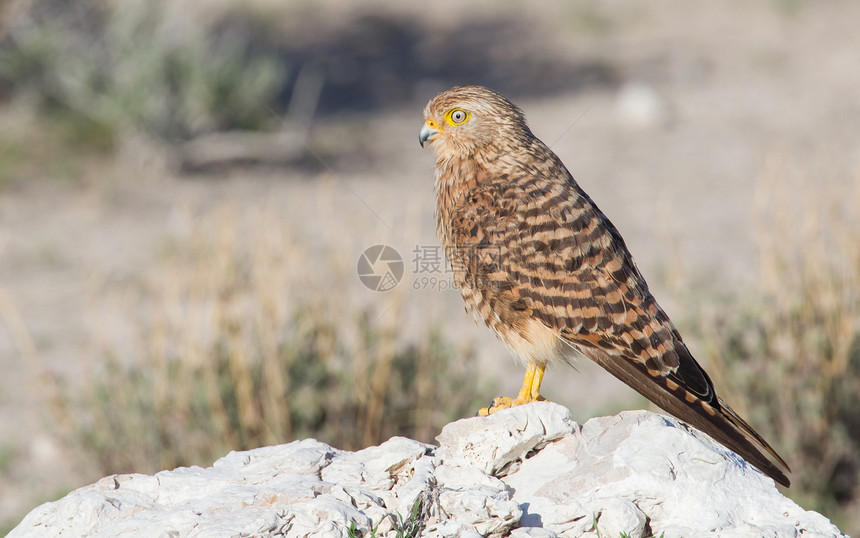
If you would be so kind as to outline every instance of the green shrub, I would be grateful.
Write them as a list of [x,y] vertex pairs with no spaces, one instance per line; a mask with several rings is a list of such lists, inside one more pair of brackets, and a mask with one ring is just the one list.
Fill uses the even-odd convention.
[[[106,132],[117,133],[127,129],[137,129],[165,139],[179,139],[203,132],[234,128],[257,128],[273,119],[272,109],[286,73],[273,47],[258,43],[265,34],[260,28],[242,32],[216,31],[215,24],[201,24],[169,15],[166,2],[122,2],[110,4],[93,0],[85,0],[67,5],[44,0],[31,10],[32,22],[16,24],[0,51],[0,77],[18,90],[30,89],[54,112],[61,111],[80,120],[87,130],[103,138]],[[224,14],[225,21],[232,21],[230,14]]]

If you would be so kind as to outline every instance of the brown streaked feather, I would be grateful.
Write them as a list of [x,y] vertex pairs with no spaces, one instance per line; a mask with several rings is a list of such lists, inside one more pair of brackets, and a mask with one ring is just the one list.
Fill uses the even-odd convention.
[[[613,351],[666,373],[678,365],[673,336],[677,331],[653,298],[618,232],[574,181],[554,155],[535,138],[534,153],[546,157],[539,177],[533,169],[510,172],[505,179],[507,185],[500,185],[496,178],[482,170],[474,170],[475,185],[462,191],[462,200],[449,209],[448,231],[458,263],[464,267],[469,280],[512,289],[504,294],[495,294],[494,290],[473,294],[505,300],[522,300],[535,317],[573,343],[588,346],[611,343]],[[497,256],[483,261],[479,254],[493,251]],[[544,177],[562,181],[533,181]]]
[[690,354],[677,330],[651,294],[618,231],[580,187],[555,154],[529,131],[521,111],[500,95],[481,87],[461,87],[444,92],[427,105],[424,116],[437,120],[452,107],[462,107],[475,116],[464,128],[454,128],[433,146],[436,153],[437,223],[442,241],[454,269],[454,275],[468,309],[525,362],[543,365],[566,357],[563,347],[550,344],[557,339],[587,356],[666,411],[710,435],[786,487],[789,479],[765,454],[769,454],[788,471],[788,466],[758,433],[717,397],[711,380]]

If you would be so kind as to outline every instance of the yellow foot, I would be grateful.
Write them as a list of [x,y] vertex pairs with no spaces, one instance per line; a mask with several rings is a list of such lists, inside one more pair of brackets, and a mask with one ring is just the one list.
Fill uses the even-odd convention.
[[480,409],[477,414],[479,416],[487,416],[497,411],[537,401],[544,401],[545,399],[539,393],[539,391],[544,372],[544,367],[530,364],[525,375],[522,388],[516,398],[504,397],[496,397],[487,408]]
[[500,410],[509,408],[534,402],[535,401],[545,401],[545,397],[539,395],[534,399],[520,400],[519,398],[501,397],[494,398],[490,405],[488,407],[480,409],[477,414],[479,416],[487,416]]

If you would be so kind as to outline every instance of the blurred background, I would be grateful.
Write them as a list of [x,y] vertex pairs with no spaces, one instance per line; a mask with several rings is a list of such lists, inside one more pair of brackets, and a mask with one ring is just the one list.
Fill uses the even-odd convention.
[[[505,93],[524,109],[534,132],[554,149],[621,232],[648,281],[727,401],[750,420],[793,466],[791,496],[806,508],[821,511],[850,534],[860,533],[860,127],[860,3],[796,0],[691,2],[456,2],[212,0],[3,0],[0,13],[0,531],[11,529],[29,509],[113,472],[152,472],[181,465],[207,465],[228,451],[313,437],[344,449],[358,449],[399,434],[431,442],[442,425],[519,388],[523,370],[485,328],[474,326],[444,268],[437,267],[431,154],[416,144],[423,105],[437,92],[454,84],[479,83]],[[577,421],[648,404],[595,366],[583,361],[549,372],[544,395],[571,408]],[[358,279],[357,262],[365,248],[390,245],[402,256],[405,272],[393,290],[374,292]]]

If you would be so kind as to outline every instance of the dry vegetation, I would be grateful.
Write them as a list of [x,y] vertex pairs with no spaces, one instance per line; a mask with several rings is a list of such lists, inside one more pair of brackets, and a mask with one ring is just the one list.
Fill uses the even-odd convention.
[[[313,437],[345,449],[364,447],[400,434],[430,442],[445,422],[473,413],[483,403],[473,397],[496,392],[487,386],[474,391],[470,348],[459,348],[433,327],[411,340],[400,333],[403,283],[386,297],[385,306],[359,303],[344,282],[319,273],[322,262],[343,264],[336,254],[305,251],[312,246],[295,241],[286,218],[268,210],[250,218],[231,207],[200,215],[186,212],[187,232],[168,241],[154,269],[135,281],[103,286],[95,303],[110,303],[92,349],[83,387],[75,380],[45,382],[61,432],[105,473],[155,471],[180,465],[207,464],[228,451]],[[786,492],[804,506],[834,518],[846,532],[860,534],[860,279],[860,178],[820,182],[820,169],[785,154],[774,155],[763,172],[757,210],[763,289],[727,298],[707,288],[684,300],[693,313],[682,332],[705,343],[707,367],[725,395],[791,462],[794,486]],[[85,159],[113,159],[126,135],[143,133],[168,145],[198,135],[232,129],[278,128],[278,113],[291,118],[285,105],[294,66],[282,61],[279,41],[269,36],[259,18],[213,17],[207,28],[175,32],[168,2],[137,2],[113,11],[100,1],[70,3],[42,1],[29,22],[13,28],[0,46],[0,99],[16,102],[34,118],[0,133],[0,188],[7,192],[34,178],[87,178]],[[0,476],[18,454],[0,444]],[[596,31],[606,31],[603,22],[586,12],[577,19]],[[832,192],[809,185],[833,184]]]
[[377,306],[360,307],[341,294],[342,286],[309,281],[314,268],[305,266],[306,253],[290,236],[283,221],[272,212],[264,212],[244,224],[234,209],[224,207],[209,215],[190,217],[191,233],[167,246],[160,267],[140,283],[113,289],[123,297],[121,316],[127,324],[126,339],[119,341],[103,333],[86,389],[54,390],[60,397],[55,407],[67,434],[97,460],[101,472],[152,472],[181,465],[207,464],[228,451],[281,443],[312,436],[340,448],[355,449],[380,443],[396,434],[430,442],[443,424],[469,414],[478,408],[470,370],[474,354],[468,349],[456,349],[431,327],[418,341],[405,342],[399,333],[402,285],[383,311]]
[[[214,130],[237,128],[257,129],[274,120],[270,110],[284,81],[286,66],[278,58],[261,25],[248,20],[242,13],[220,13],[205,24],[177,16],[178,9],[171,10],[168,2],[129,2],[121,7],[94,0],[70,3],[47,0],[35,4],[28,17],[11,27],[0,53],[0,80],[13,90],[27,90],[53,113],[72,116],[102,138],[109,140],[124,130],[142,130],[157,137],[175,140]],[[255,34],[257,50],[249,51],[252,41],[248,34]],[[227,21],[234,21],[234,28],[217,28]]]
[[[792,466],[793,487],[786,492],[804,506],[830,515],[847,533],[857,532],[860,463],[860,333],[860,178],[831,178],[782,153],[769,159],[762,176],[757,199],[757,238],[760,246],[762,291],[722,300],[708,306],[709,298],[700,298],[701,311],[695,322],[706,345],[709,372],[713,372],[727,399],[738,404],[767,439],[772,439]],[[816,188],[808,178],[816,172],[820,180]]]
[[[139,283],[122,288],[124,314],[132,335],[131,341],[112,342],[108,334],[101,341],[89,393],[65,393],[58,407],[68,434],[98,461],[102,472],[148,471],[210,461],[224,452],[312,436],[344,449],[377,444],[395,434],[430,442],[445,422],[472,413],[479,405],[471,386],[469,349],[457,349],[431,328],[419,342],[404,342],[398,331],[400,298],[389,313],[349,303],[340,285],[322,286],[319,272],[302,264],[308,255],[275,213],[266,211],[244,223],[234,208],[225,207],[209,215],[187,216],[190,232],[166,246],[159,269]],[[786,492],[805,506],[832,516],[848,531],[855,525],[860,459],[860,287],[860,180],[852,196],[845,196],[847,182],[836,183],[839,196],[820,189],[797,198],[780,198],[786,184],[801,189],[808,171],[781,155],[770,160],[761,180],[757,214],[764,291],[723,298],[710,291],[687,300],[700,306],[686,325],[703,340],[707,364],[726,398],[742,410],[779,448],[793,466],[793,487]],[[390,293],[405,293],[402,285]]]

